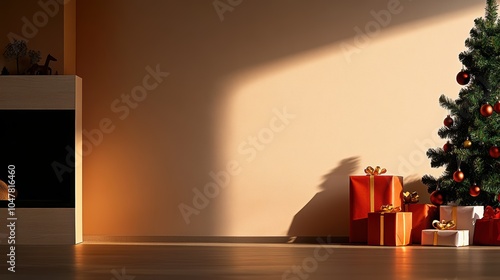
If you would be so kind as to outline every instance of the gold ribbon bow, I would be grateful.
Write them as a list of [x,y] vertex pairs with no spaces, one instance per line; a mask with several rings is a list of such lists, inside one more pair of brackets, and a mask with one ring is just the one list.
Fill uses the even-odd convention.
[[391,204],[387,204],[389,205],[382,205],[379,211],[377,212],[386,213],[392,213],[399,212],[401,211],[401,207],[395,207]]
[[440,230],[450,230],[455,229],[456,225],[454,221],[452,220],[448,221],[442,220],[443,221],[435,220],[432,222],[432,226],[437,229]]
[[372,166],[368,166],[368,167],[364,169],[364,173],[365,171],[366,175],[373,176],[380,175],[385,173],[388,171],[384,168],[379,167],[381,166],[376,166],[374,169]]
[[419,196],[417,192],[415,191],[411,193],[407,191],[403,193],[404,203],[407,204],[411,204],[419,202]]

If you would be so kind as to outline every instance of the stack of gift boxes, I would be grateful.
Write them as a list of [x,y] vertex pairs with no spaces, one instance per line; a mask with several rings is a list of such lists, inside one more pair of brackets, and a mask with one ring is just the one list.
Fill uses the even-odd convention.
[[441,246],[466,246],[470,244],[479,245],[500,245],[500,210],[481,206],[438,206],[431,204],[418,204],[418,194],[403,191],[403,178],[399,176],[385,175],[386,170],[377,166],[376,168],[368,167],[364,170],[367,175],[349,176],[350,218],[349,239],[351,243],[358,243],[372,245],[395,246],[402,246],[414,244]]

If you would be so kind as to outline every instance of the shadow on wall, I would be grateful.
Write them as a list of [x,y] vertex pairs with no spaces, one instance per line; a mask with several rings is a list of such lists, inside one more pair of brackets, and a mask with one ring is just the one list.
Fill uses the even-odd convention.
[[[346,1],[317,0],[310,2],[295,0],[257,1],[244,1],[240,6],[225,13],[222,22],[214,9],[213,0],[195,1],[179,1],[149,0],[145,1],[87,0],[77,2],[78,75],[84,78],[85,95],[83,101],[84,129],[93,132],[102,120],[109,117],[116,128],[84,161],[84,235],[188,235],[209,236],[226,234],[229,193],[224,192],[206,207],[196,208],[190,224],[186,223],[178,208],[181,202],[195,208],[193,188],[201,189],[212,180],[207,173],[220,171],[226,161],[219,153],[219,147],[224,144],[226,134],[220,129],[227,121],[222,112],[227,112],[226,104],[235,92],[228,90],[235,83],[231,78],[241,72],[321,47],[344,42],[352,46],[353,56],[367,46],[358,43],[367,36],[366,29],[378,24],[374,15],[387,15],[382,24],[388,29],[478,5],[479,1],[434,1],[430,0],[412,1],[373,0],[356,2]],[[294,218],[288,233],[295,235],[322,235],[334,232],[336,228],[348,228],[348,175],[356,168],[357,158],[343,160],[325,179],[321,190]],[[148,74],[144,68],[157,66],[173,74],[144,101],[133,102],[136,109],[124,101]],[[400,3],[398,7],[389,9],[399,14],[388,15],[388,3]],[[137,203],[137,197],[141,197],[142,208],[126,207]],[[345,94],[332,88],[331,94]],[[379,29],[371,31],[375,40]],[[296,149],[308,149],[310,145],[304,145]],[[269,101],[279,97],[270,94]]]
[[[342,160],[337,167],[323,177],[324,180],[320,187],[323,191],[318,192],[301,210],[294,215],[291,225],[288,231],[288,236],[303,237],[330,236],[338,236],[339,228],[348,228],[349,204],[348,197],[349,184],[348,177],[360,170],[359,157],[351,157]],[[416,175],[413,175],[405,179],[404,187],[404,191],[412,192],[417,191],[420,196],[419,203],[430,203],[429,195],[427,191],[427,186],[421,182],[421,178]]]
[[315,195],[294,217],[288,232],[288,236],[338,236],[339,229],[347,228],[349,212],[348,211],[349,207],[348,202],[348,177],[359,170],[360,157],[352,157],[341,160],[337,167],[323,177],[325,181],[319,186],[322,190]]

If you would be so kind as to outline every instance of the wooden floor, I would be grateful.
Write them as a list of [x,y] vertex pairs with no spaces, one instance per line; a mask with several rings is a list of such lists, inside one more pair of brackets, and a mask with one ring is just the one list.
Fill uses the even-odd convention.
[[500,279],[500,247],[470,247],[454,248],[413,246],[403,247],[379,247],[335,245],[283,244],[214,244],[164,243],[130,244],[82,244],[75,246],[16,246],[16,273],[9,272],[7,261],[8,247],[0,245],[0,280],[10,279],[49,280],[59,279],[124,280],[192,279],[237,280],[242,279],[271,280],[340,279],[344,280],[357,279],[449,279]]

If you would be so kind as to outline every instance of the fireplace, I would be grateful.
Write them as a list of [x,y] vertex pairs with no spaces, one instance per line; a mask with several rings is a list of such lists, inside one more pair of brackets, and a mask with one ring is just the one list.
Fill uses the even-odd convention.
[[[15,188],[17,192],[15,202],[16,208],[71,208],[75,206],[75,110],[0,110],[0,172],[0,179],[8,183],[8,166],[15,166]],[[7,208],[8,201],[0,201],[0,208]]]

